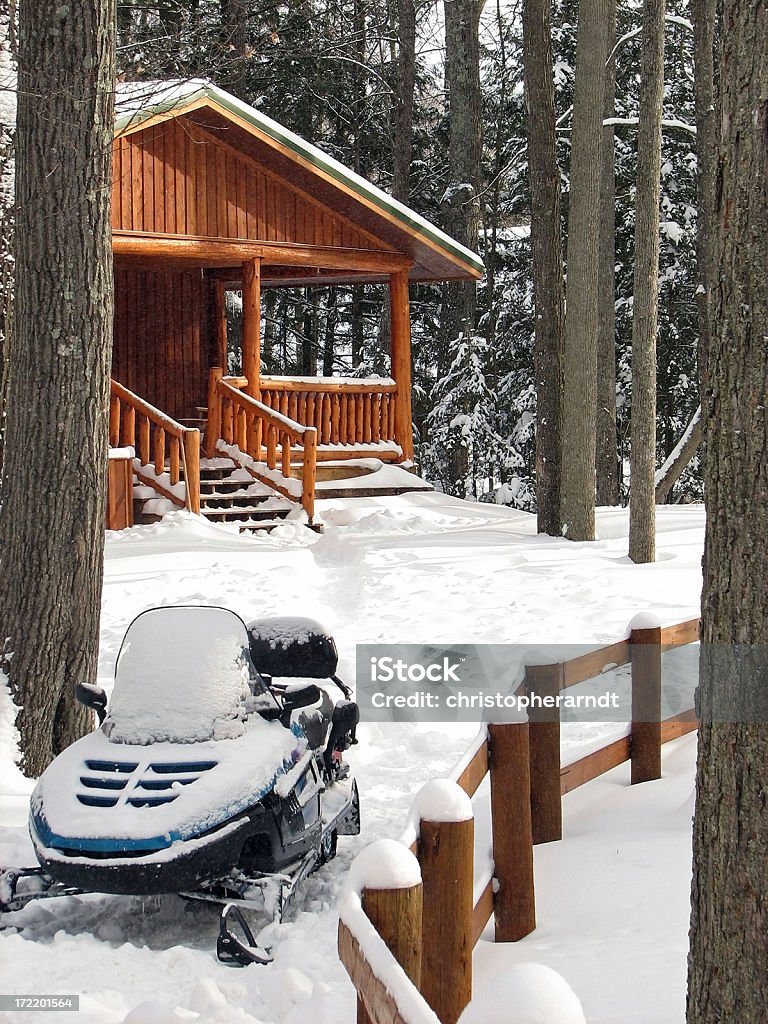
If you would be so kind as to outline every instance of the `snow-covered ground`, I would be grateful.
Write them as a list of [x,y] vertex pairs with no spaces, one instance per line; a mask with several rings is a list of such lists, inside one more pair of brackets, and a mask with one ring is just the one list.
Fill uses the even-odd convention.
[[[269,537],[249,538],[178,512],[159,525],[107,535],[99,683],[110,689],[117,651],[131,618],[155,604],[208,603],[230,607],[247,620],[261,615],[290,614],[317,617],[332,630],[340,650],[340,677],[353,680],[357,642],[606,643],[624,637],[635,614],[652,610],[665,625],[698,615],[704,516],[698,505],[659,509],[657,563],[635,567],[626,556],[627,518],[624,510],[599,510],[597,543],[577,544],[536,536],[534,518],[508,509],[426,493],[382,499],[362,498],[318,502],[324,535],[288,521]],[[337,1024],[355,1019],[354,992],[336,956],[336,903],[352,858],[371,840],[401,835],[410,803],[425,780],[447,775],[476,731],[476,725],[362,724],[351,757],[362,793],[363,835],[340,840],[338,858],[310,878],[286,923],[269,928],[261,940],[274,946],[274,964],[235,971],[215,962],[217,912],[176,899],[87,896],[40,902],[7,919],[0,938],[1,992],[80,994],[79,1024],[169,1024],[191,1020],[216,1024]],[[695,736],[665,747],[665,780],[629,789],[625,766],[565,798],[565,842],[536,848],[538,928],[527,940],[504,948],[482,940],[475,951],[477,987],[513,963],[536,961],[557,969],[580,998],[589,1024],[681,1024],[683,1012]],[[0,863],[34,863],[25,821],[31,785],[12,764],[11,711],[6,693],[0,719]],[[583,728],[564,739],[564,759],[573,760],[590,740]],[[32,1023],[49,1015],[9,1012],[2,1019]]]

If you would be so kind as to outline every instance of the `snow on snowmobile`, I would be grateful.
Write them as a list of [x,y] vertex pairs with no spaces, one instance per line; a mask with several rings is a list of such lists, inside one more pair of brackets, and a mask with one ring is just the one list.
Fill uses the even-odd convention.
[[[310,619],[282,618],[256,620],[247,626],[232,610],[203,606],[166,606],[143,611],[128,627],[117,659],[113,692],[109,701],[101,687],[78,684],[77,699],[97,713],[100,727],[59,754],[41,776],[31,798],[29,830],[40,867],[4,870],[0,876],[0,910],[17,910],[33,899],[88,892],[139,895],[174,893],[189,899],[223,904],[217,950],[220,960],[231,963],[269,962],[269,953],[257,945],[239,908],[265,910],[278,920],[302,879],[336,854],[337,836],[360,833],[358,789],[342,753],[354,743],[359,714],[348,687],[336,675],[338,656],[333,639]],[[337,700],[319,680],[335,684],[344,696]]]

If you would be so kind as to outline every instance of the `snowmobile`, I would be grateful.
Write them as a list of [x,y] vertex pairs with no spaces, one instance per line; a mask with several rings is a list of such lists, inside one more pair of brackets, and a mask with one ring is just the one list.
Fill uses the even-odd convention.
[[259,619],[247,625],[230,609],[204,606],[166,606],[144,611],[129,625],[118,656],[110,701],[100,687],[79,683],[76,697],[98,715],[99,728],[60,753],[41,776],[31,798],[29,829],[39,867],[4,870],[0,875],[0,910],[17,910],[33,899],[88,892],[137,895],[176,893],[190,900],[222,903],[217,953],[222,961],[234,964],[270,961],[269,952],[256,944],[240,908],[265,910],[277,920],[307,874],[335,856],[338,836],[360,833],[358,788],[342,755],[355,741],[359,714],[348,687],[336,675],[338,656],[333,639],[312,620],[292,618]]

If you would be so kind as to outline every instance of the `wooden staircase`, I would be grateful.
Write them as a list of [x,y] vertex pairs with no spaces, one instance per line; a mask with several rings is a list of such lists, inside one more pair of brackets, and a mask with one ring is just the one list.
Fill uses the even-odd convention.
[[241,532],[258,532],[269,531],[282,522],[290,511],[297,509],[296,503],[284,498],[225,459],[202,459],[200,469],[200,514],[214,523],[236,523]]

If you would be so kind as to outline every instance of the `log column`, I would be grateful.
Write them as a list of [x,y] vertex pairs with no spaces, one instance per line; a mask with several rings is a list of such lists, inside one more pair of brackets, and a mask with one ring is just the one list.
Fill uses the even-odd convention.
[[214,365],[222,368],[224,373],[228,372],[227,318],[226,310],[225,283],[217,279],[214,283],[214,310],[216,357]]
[[260,395],[260,260],[254,259],[243,262],[242,269],[243,327],[242,334],[242,373],[249,381],[245,392],[258,400]]
[[404,459],[413,460],[411,393],[411,345],[408,270],[402,270],[391,275],[389,283],[391,318],[391,368],[392,376],[398,385],[395,395],[395,439],[402,449]]

